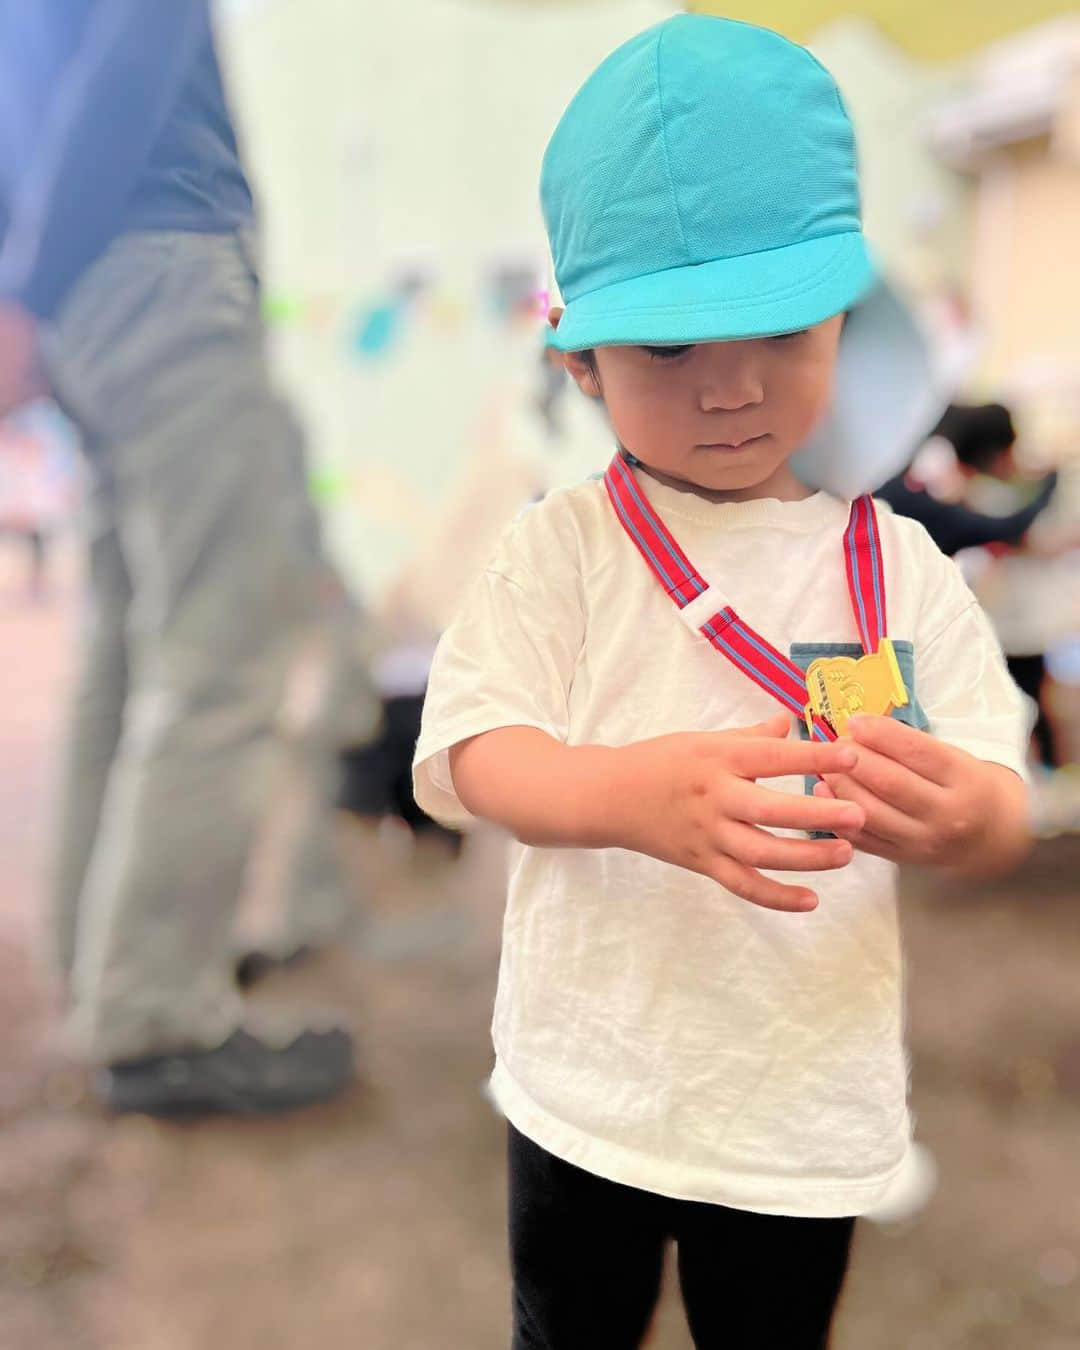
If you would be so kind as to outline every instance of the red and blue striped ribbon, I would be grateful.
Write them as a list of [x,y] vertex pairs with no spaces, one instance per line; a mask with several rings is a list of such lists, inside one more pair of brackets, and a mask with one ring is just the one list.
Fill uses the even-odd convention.
[[844,554],[849,593],[864,652],[868,654],[875,653],[887,631],[886,605],[882,559],[877,518],[872,498],[868,495],[853,500],[844,539]]
[[[618,519],[658,580],[680,609],[706,590],[708,584],[693,566],[641,490],[622,454],[616,454],[604,476],[605,487]],[[700,631],[721,654],[801,720],[808,700],[804,671],[741,620],[731,606],[723,607],[700,626]],[[884,575],[876,513],[870,496],[854,500],[844,536],[845,565],[852,605],[865,653],[875,652],[886,629]],[[814,736],[823,741],[837,738],[829,722],[814,716]]]

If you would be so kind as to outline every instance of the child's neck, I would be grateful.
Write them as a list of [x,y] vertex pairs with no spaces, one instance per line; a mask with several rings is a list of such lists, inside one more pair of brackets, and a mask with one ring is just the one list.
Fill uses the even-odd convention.
[[686,492],[714,503],[739,502],[770,498],[786,501],[796,501],[805,499],[813,495],[813,491],[801,482],[786,462],[780,465],[769,478],[753,485],[730,490],[710,489],[687,480],[672,476],[638,462],[642,471],[658,481],[678,491]]

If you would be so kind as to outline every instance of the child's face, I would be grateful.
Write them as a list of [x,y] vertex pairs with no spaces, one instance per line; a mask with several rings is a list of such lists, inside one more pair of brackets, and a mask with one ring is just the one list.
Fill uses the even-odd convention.
[[603,399],[619,444],[652,470],[707,492],[765,496],[791,474],[785,463],[807,440],[829,405],[843,316],[839,315],[800,333],[770,338],[705,343],[684,347],[610,346],[594,350],[595,369],[581,353],[565,353],[565,366],[585,393]]

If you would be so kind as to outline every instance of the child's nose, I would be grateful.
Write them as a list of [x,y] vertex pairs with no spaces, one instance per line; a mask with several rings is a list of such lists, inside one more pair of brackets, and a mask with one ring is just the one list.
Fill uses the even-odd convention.
[[729,350],[719,352],[700,389],[699,399],[702,410],[706,412],[717,411],[736,412],[764,401],[763,383],[752,352],[748,350],[737,351],[741,343],[721,344]]

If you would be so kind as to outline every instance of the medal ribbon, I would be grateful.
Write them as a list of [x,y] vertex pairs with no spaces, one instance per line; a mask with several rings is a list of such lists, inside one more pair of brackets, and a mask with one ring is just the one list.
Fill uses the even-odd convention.
[[864,652],[869,655],[875,653],[887,631],[883,567],[877,519],[872,497],[867,495],[853,500],[844,540],[844,557],[849,593]]
[[[622,454],[617,453],[605,473],[604,483],[617,518],[669,596],[682,611],[707,592],[714,598],[717,592],[698,573],[641,490]],[[721,654],[786,708],[802,720],[807,700],[806,678],[803,670],[742,621],[730,605],[723,604],[702,622],[693,624]],[[852,607],[865,654],[875,653],[886,630],[884,574],[876,512],[869,494],[853,501],[844,539],[845,567]],[[836,732],[823,717],[812,717],[815,739],[836,740]]]

